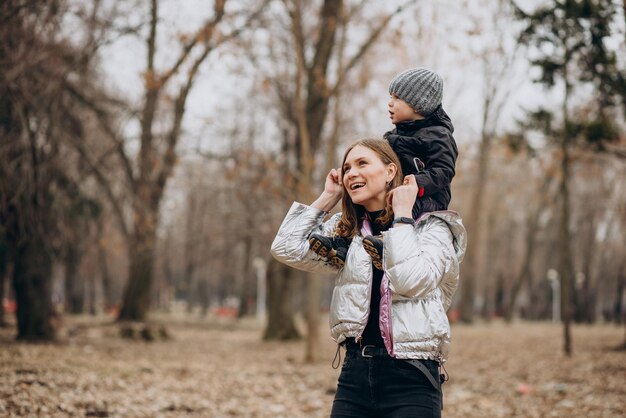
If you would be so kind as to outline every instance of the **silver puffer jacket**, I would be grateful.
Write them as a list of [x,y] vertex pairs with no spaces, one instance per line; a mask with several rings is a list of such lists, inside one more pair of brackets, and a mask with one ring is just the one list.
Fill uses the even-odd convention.
[[[428,212],[418,219],[414,228],[404,226],[389,229],[383,233],[384,246],[383,253],[384,273],[381,286],[380,329],[389,355],[401,359],[430,359],[442,362],[446,360],[450,342],[450,326],[445,312],[449,307],[459,279],[459,265],[465,253],[465,229],[458,214],[451,211]],[[368,320],[372,278],[372,263],[362,244],[362,237],[372,233],[368,221],[364,219],[361,235],[354,238],[349,248],[344,268],[337,273],[330,309],[330,325],[332,338],[339,344],[351,336],[359,340]],[[327,236],[332,236],[341,214],[334,215],[327,222],[323,221],[327,213],[315,208],[295,202],[284,219],[271,248],[272,255],[279,261],[297,269],[312,272],[338,272],[309,250],[308,237],[313,233],[320,233]]]

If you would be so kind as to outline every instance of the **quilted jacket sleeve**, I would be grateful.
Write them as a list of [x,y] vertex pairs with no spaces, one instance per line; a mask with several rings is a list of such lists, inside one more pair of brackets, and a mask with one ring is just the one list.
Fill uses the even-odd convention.
[[327,212],[302,204],[294,202],[283,221],[271,246],[271,253],[276,260],[297,269],[310,272],[323,272],[336,273],[336,269],[328,264],[316,254],[309,250],[308,238],[313,233],[319,233],[331,237],[339,218],[339,214],[334,215],[328,222],[322,222]]

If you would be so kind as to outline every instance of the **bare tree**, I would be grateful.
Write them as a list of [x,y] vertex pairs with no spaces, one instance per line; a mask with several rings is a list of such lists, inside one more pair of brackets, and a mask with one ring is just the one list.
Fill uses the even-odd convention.
[[80,193],[79,181],[71,177],[77,172],[68,169],[69,151],[64,145],[68,138],[78,141],[84,140],[84,124],[80,104],[73,95],[74,89],[81,88],[88,92],[96,92],[96,77],[91,64],[93,56],[71,44],[61,33],[59,23],[66,12],[65,1],[30,2],[8,1],[0,5],[2,21],[0,25],[4,42],[0,48],[0,62],[5,70],[0,77],[0,134],[3,145],[0,157],[0,217],[10,250],[9,257],[13,264],[12,281],[17,300],[18,338],[49,340],[55,338],[55,330],[51,321],[54,313],[51,300],[51,281],[52,263],[61,245],[61,221],[64,212],[73,204]]
[[[475,291],[478,279],[484,276],[485,251],[485,238],[488,234],[488,225],[485,218],[486,192],[490,172],[491,148],[497,134],[498,125],[503,109],[514,86],[510,81],[516,57],[516,49],[511,50],[507,44],[507,33],[512,20],[512,11],[507,1],[499,1],[496,5],[484,3],[486,7],[481,7],[481,17],[474,19],[474,32],[482,42],[478,54],[482,70],[482,115],[478,155],[476,165],[476,177],[472,193],[472,200],[465,217],[468,234],[471,244],[468,248],[464,262],[460,304],[461,321],[473,322]],[[494,17],[484,20],[484,9]],[[493,29],[487,26],[493,24]]]
[[[243,16],[233,15],[226,11],[227,0],[218,0],[213,3],[212,14],[201,26],[187,36],[181,37],[181,50],[174,62],[162,69],[157,68],[156,59],[159,48],[157,37],[160,27],[158,0],[151,0],[149,10],[148,34],[145,39],[146,61],[144,73],[144,101],[138,116],[140,127],[140,147],[135,161],[127,154],[124,135],[114,129],[108,111],[98,103],[85,99],[85,103],[97,115],[113,146],[122,165],[132,209],[131,225],[129,225],[121,207],[120,200],[111,189],[111,181],[97,166],[85,149],[80,149],[81,154],[90,162],[96,176],[116,211],[121,227],[128,239],[129,275],[118,320],[144,320],[150,304],[150,292],[152,281],[157,228],[159,221],[159,209],[167,181],[171,176],[177,161],[177,146],[180,140],[187,100],[202,66],[210,55],[222,45],[239,36],[260,14],[268,0],[261,1]],[[159,112],[170,113],[170,125],[163,130]],[[167,108],[165,98],[173,89],[172,108]]]
[[[8,270],[8,246],[6,240],[5,231],[3,226],[0,226],[0,305],[2,305],[5,298],[6,281]],[[0,327],[5,327],[7,324],[4,311],[4,306],[0,306]]]
[[[313,191],[311,182],[316,171],[315,157],[322,147],[330,102],[336,99],[350,71],[357,66],[364,56],[376,42],[393,17],[416,1],[407,1],[392,12],[385,14],[372,23],[364,39],[356,45],[356,52],[347,58],[343,52],[345,41],[340,41],[338,34],[342,26],[349,24],[351,13],[360,10],[358,5],[353,11],[341,1],[324,0],[319,4],[307,4],[299,0],[285,0],[284,4],[288,18],[285,27],[288,35],[282,38],[295,58],[292,68],[287,68],[288,80],[271,77],[285,119],[291,126],[286,130],[285,147],[293,161],[294,195],[299,201],[307,202],[312,200]],[[320,293],[318,280],[312,278],[307,281],[307,339],[305,361],[314,361],[318,343]],[[288,289],[287,278],[274,279],[283,281],[283,285],[270,285],[270,292],[284,287]],[[331,73],[331,63],[338,56],[342,58],[342,62],[335,62],[340,71]],[[329,147],[326,154],[331,156],[336,151]]]
[[[514,277],[505,309],[504,315],[506,322],[511,322],[514,315],[517,297],[524,283],[526,283],[530,280],[532,267],[537,246],[537,236],[540,230],[540,221],[541,217],[549,207],[549,192],[555,177],[543,172],[542,178],[538,179],[541,185],[537,188],[538,202],[530,209],[526,219],[526,230],[522,266],[518,274]],[[537,180],[529,178],[529,182]]]

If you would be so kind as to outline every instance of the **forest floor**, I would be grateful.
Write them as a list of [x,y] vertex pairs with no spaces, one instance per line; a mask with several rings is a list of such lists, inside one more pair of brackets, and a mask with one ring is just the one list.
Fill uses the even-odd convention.
[[[110,318],[77,317],[64,319],[68,335],[61,344],[27,344],[14,342],[15,329],[0,329],[0,416],[25,417],[328,417],[339,371],[330,366],[336,349],[324,326],[318,364],[303,364],[304,345],[302,341],[285,343],[261,341],[261,328],[252,320],[239,321],[219,319],[194,320],[170,317],[154,318],[167,326],[171,339],[154,342],[121,340]],[[573,326],[573,355],[570,359],[562,354],[561,327],[546,323],[516,323],[508,325],[495,321],[471,326],[454,325],[452,350],[446,367],[451,380],[444,385],[444,417],[626,417],[626,352],[613,350],[624,340],[624,329],[613,325]]]

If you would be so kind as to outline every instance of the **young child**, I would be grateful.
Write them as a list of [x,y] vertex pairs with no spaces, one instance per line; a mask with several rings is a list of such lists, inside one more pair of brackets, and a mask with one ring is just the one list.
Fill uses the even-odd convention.
[[[392,81],[389,87],[390,100],[388,104],[389,117],[396,128],[383,135],[399,157],[404,175],[415,175],[419,189],[418,196],[412,210],[413,219],[417,219],[422,213],[447,209],[451,199],[450,184],[455,174],[455,163],[458,153],[457,147],[452,134],[454,130],[451,120],[442,108],[443,84],[442,77],[427,68],[417,68],[407,70],[397,75]],[[309,240],[311,250],[328,260],[328,262],[338,268],[343,267],[350,243],[348,239],[338,236],[330,238],[319,234],[312,234]],[[380,236],[366,236],[363,241],[364,247],[371,257],[374,265],[377,269],[382,270],[382,259],[383,243]]]

